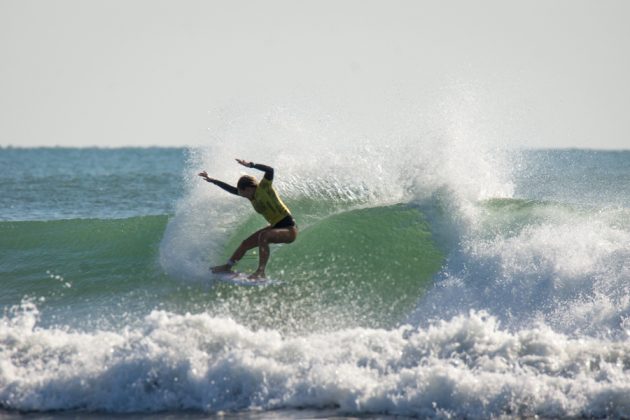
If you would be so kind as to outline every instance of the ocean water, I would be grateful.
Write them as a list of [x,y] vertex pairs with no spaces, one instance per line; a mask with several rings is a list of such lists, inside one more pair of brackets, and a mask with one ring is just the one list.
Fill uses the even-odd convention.
[[[260,141],[234,142],[243,133],[232,127],[205,147],[190,149],[0,149],[0,409],[5,417],[23,414],[184,417],[232,416],[302,418],[348,416],[470,417],[515,416],[572,417],[630,417],[630,151],[546,150],[509,151],[455,137],[422,141],[401,136],[384,143],[366,141],[341,142],[334,136],[313,140],[307,127],[273,125]],[[275,185],[299,222],[300,234],[295,244],[274,246],[267,274],[285,281],[280,287],[245,288],[213,283],[207,266],[222,262],[248,233],[265,225],[245,200],[229,195],[195,176],[201,170],[233,184],[242,173],[261,174],[235,164],[236,156],[271,165],[276,169]],[[254,270],[258,256],[253,252],[238,265],[241,270]],[[289,134],[301,139],[287,148]]]

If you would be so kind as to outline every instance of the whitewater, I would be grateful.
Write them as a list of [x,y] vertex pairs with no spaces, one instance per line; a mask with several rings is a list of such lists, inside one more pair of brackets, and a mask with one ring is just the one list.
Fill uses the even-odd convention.
[[[357,416],[464,417],[534,416],[551,417],[630,417],[630,152],[578,150],[505,150],[490,134],[450,120],[445,129],[400,125],[396,127],[341,128],[331,116],[315,119],[281,109],[259,115],[225,116],[214,127],[205,146],[188,149],[1,149],[0,277],[4,287],[0,325],[0,407],[5,416],[28,412],[167,415],[193,413],[205,416],[233,413],[293,417]],[[201,170],[232,184],[242,174],[262,175],[236,165],[236,157],[274,166],[276,187],[296,218],[301,232],[295,244],[274,246],[267,274],[285,281],[283,286],[251,289],[212,283],[207,266],[222,262],[248,233],[264,225],[248,204],[197,178]],[[252,253],[238,268],[252,271],[258,257]]]

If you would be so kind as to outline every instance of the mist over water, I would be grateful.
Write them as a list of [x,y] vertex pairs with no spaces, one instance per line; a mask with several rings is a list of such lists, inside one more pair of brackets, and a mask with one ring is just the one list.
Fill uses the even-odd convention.
[[[172,260],[181,260],[180,256],[190,257],[198,249],[214,242],[230,229],[224,229],[250,211],[250,206],[199,180],[195,174],[204,168],[212,176],[233,184],[244,173],[259,175],[236,164],[234,159],[238,157],[275,166],[278,175],[273,183],[286,200],[309,200],[311,208],[325,202],[330,214],[349,207],[372,207],[400,203],[424,204],[440,195],[449,195],[442,205],[454,207],[453,221],[466,216],[467,205],[481,199],[512,196],[514,188],[511,178],[511,162],[506,151],[500,149],[501,139],[490,135],[493,131],[482,117],[471,111],[464,111],[455,97],[430,110],[412,105],[405,108],[389,109],[385,106],[360,108],[354,116],[348,110],[334,114],[329,110],[314,110],[312,106],[274,107],[266,111],[240,110],[223,110],[214,117],[210,131],[211,142],[209,146],[191,151],[185,176],[186,197],[179,201],[175,217],[171,222],[161,250],[176,247],[182,255],[162,261],[167,269]],[[169,247],[168,242],[197,229],[208,233],[203,243],[190,243],[186,251],[181,246]],[[469,91],[462,100],[466,102],[481,100]],[[195,268],[178,266],[174,271],[181,270],[194,275]],[[175,229],[181,223],[189,226]]]
[[[630,154],[626,152],[548,151],[512,151],[501,149],[504,130],[479,114],[464,112],[457,104],[481,99],[463,90],[463,99],[443,102],[431,112],[412,107],[375,118],[367,111],[360,117],[289,106],[265,111],[224,110],[215,114],[208,146],[186,151],[182,164],[168,175],[182,180],[178,193],[169,193],[173,208],[153,216],[125,214],[102,207],[97,219],[33,220],[14,216],[0,223],[2,248],[11,254],[0,261],[3,276],[15,291],[3,299],[4,315],[0,324],[0,406],[7,410],[84,410],[114,413],[194,410],[202,412],[296,409],[333,409],[337,415],[383,414],[440,417],[538,416],[629,416],[630,248]],[[285,286],[255,289],[213,284],[207,266],[222,262],[246,235],[265,225],[246,202],[202,181],[196,174],[202,170],[233,185],[241,174],[263,175],[235,164],[236,157],[274,166],[274,184],[298,220],[301,235],[294,244],[274,247],[268,273],[285,281]],[[82,325],[68,320],[85,313],[88,305],[92,312],[91,321]],[[256,254],[238,264],[243,271],[255,268]],[[145,199],[160,189],[147,182]],[[164,152],[157,149],[144,151],[153,158]]]

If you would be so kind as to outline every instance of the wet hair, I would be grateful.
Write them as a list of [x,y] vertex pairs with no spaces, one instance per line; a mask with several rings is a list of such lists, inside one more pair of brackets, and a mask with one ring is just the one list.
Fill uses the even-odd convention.
[[246,188],[253,187],[257,187],[258,183],[255,177],[247,175],[243,175],[238,181],[237,186],[238,190],[245,190]]

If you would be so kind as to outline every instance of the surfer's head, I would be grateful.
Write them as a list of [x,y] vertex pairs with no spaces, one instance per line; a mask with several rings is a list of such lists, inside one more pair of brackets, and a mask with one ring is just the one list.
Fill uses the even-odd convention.
[[243,196],[247,198],[252,199],[256,190],[258,183],[255,177],[247,175],[244,175],[238,180],[237,187],[239,195]]

